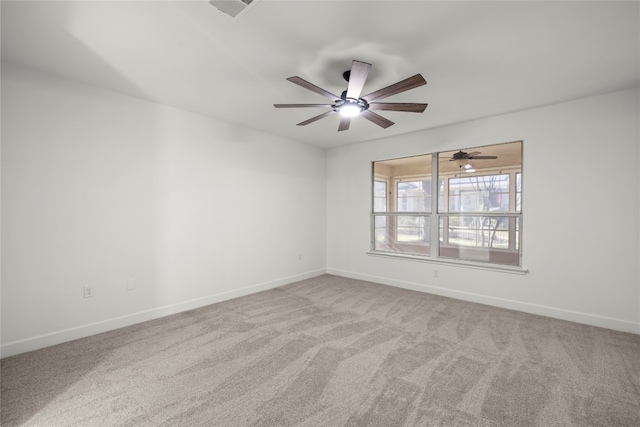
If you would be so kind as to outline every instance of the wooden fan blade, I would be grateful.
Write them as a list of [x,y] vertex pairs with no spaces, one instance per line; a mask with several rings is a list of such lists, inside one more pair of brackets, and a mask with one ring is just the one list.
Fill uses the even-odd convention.
[[361,113],[361,116],[370,121],[376,124],[381,127],[386,128],[387,128],[395,123],[369,110],[366,110]]
[[408,90],[424,85],[428,82],[419,74],[413,76],[401,81],[371,93],[362,97],[364,99],[368,102],[401,93]]
[[357,99],[359,98],[371,67],[371,64],[366,63],[354,60],[351,67],[348,84],[346,97],[349,98]]
[[418,103],[372,103],[368,105],[370,110],[381,110],[394,111],[411,112],[422,113],[426,108],[428,104]]
[[338,131],[344,131],[349,129],[351,121],[351,118],[349,117],[342,117],[339,126]]
[[293,76],[286,79],[287,80],[304,88],[314,92],[331,99],[336,101],[339,97],[311,83],[297,76]]
[[324,113],[297,124],[299,126],[304,126],[314,122],[330,115],[335,113],[335,110],[331,110]]
[[316,107],[321,107],[332,108],[334,104],[273,104],[275,108],[297,108]]

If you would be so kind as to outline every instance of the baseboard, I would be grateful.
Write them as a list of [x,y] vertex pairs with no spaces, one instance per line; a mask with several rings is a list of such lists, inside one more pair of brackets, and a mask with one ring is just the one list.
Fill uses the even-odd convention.
[[366,281],[448,297],[466,301],[479,303],[558,319],[625,332],[640,334],[640,323],[636,323],[626,320],[557,308],[555,307],[545,306],[461,291],[404,281],[384,277],[328,268],[326,272],[329,274]]
[[105,332],[178,313],[239,297],[271,289],[299,281],[319,276],[326,273],[326,269],[320,269],[297,275],[286,277],[245,287],[237,290],[223,292],[174,304],[168,305],[126,315],[76,327],[54,332],[4,344],[0,348],[0,354],[3,358],[35,350]]

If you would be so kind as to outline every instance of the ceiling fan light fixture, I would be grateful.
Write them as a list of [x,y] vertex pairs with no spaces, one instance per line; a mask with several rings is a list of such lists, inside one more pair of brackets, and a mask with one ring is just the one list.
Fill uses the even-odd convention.
[[339,111],[342,117],[354,117],[359,115],[363,110],[363,109],[360,105],[353,103],[346,103],[340,107]]
[[366,101],[348,98],[343,101],[337,105],[337,110],[341,116],[346,117],[356,117],[361,113],[368,108]]

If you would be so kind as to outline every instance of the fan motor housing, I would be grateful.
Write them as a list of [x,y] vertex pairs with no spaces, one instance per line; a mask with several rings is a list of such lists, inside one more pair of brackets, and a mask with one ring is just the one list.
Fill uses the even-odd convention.
[[357,106],[360,110],[360,112],[367,110],[370,107],[367,101],[363,99],[347,98],[346,95],[346,91],[342,94],[345,95],[340,100],[336,100],[335,104],[333,106],[334,111],[338,112],[344,107],[350,105]]

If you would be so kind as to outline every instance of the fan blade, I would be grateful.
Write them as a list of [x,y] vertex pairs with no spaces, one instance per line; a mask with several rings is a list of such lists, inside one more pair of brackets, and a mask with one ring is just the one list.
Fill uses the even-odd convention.
[[370,121],[380,126],[380,127],[387,128],[395,123],[369,110],[366,110],[361,113],[361,116]]
[[411,112],[422,113],[426,108],[428,104],[414,103],[372,103],[368,105],[370,110],[381,110],[394,111]]
[[368,102],[401,93],[408,90],[424,85],[428,82],[419,74],[413,76],[389,86],[379,90],[371,93],[362,97],[364,99]]
[[273,104],[275,108],[296,108],[315,107],[321,107],[332,108],[334,104]]
[[331,99],[336,101],[339,97],[311,83],[297,76],[293,76],[295,77],[290,77],[285,80],[287,80],[304,88],[314,92]]
[[349,117],[342,117],[339,126],[338,131],[344,131],[349,129],[351,121],[351,118]]
[[366,63],[354,60],[351,67],[348,84],[346,97],[349,98],[357,99],[359,98],[371,67],[371,64]]
[[474,160],[481,159],[496,159],[499,157],[497,156],[469,156],[468,159],[476,159]]
[[314,122],[327,116],[335,113],[335,110],[331,110],[324,113],[297,124],[299,126],[304,126]]

